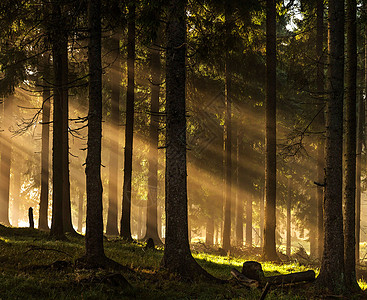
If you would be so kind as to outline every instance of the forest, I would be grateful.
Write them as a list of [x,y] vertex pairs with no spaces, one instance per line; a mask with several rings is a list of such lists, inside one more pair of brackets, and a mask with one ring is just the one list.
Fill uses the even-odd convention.
[[366,149],[367,49],[367,1],[363,0],[119,0],[1,0],[0,5],[0,211],[0,299],[367,299],[367,154]]

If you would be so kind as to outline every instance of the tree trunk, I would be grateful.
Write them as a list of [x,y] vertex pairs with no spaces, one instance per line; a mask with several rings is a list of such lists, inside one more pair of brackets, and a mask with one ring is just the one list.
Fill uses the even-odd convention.
[[77,230],[80,234],[81,233],[83,232],[83,228],[84,212],[84,189],[83,191],[79,189],[78,196],[78,225]]
[[108,194],[109,200],[106,230],[106,234],[111,235],[118,235],[118,181],[118,170],[119,162],[118,164],[119,142],[119,122],[120,114],[119,110],[120,98],[120,88],[122,79],[121,72],[120,38],[118,34],[113,34],[111,42],[113,43],[112,47],[113,55],[113,61],[111,73],[111,85],[112,89],[111,94],[111,128],[109,167],[109,177]]
[[287,214],[286,233],[286,254],[289,258],[291,255],[291,214],[292,194],[292,180],[290,176],[288,179],[288,186],[287,205]]
[[356,216],[355,211],[356,207],[355,202],[356,176],[356,113],[357,95],[356,91],[357,87],[357,51],[356,28],[356,0],[347,0],[347,13],[346,18],[347,24],[346,28],[347,38],[347,59],[346,82],[346,132],[345,165],[344,200],[344,249],[345,271],[345,277],[348,287],[353,290],[358,290],[360,289],[356,280],[356,268],[355,245],[356,241],[355,236],[355,220]]
[[[242,166],[240,162],[244,155],[243,151],[240,151],[242,146],[244,145],[241,145],[239,136],[237,133],[237,148],[236,167],[237,171],[236,190],[236,208],[235,212],[236,216],[236,236],[237,246],[243,247],[243,205],[244,191],[242,187],[243,183],[242,179],[244,175],[242,175],[246,172]],[[241,185],[240,183],[241,180]]]
[[13,187],[11,191],[12,196],[13,200],[12,213],[12,220],[11,224],[14,228],[19,226],[18,221],[19,223],[19,209],[21,201],[21,173],[20,168],[14,168],[13,175],[14,173]]
[[[324,0],[317,0],[316,15],[317,13],[316,36],[316,46],[317,68],[317,92],[322,103],[321,103],[320,107],[324,107],[324,61],[325,63],[324,54]],[[322,257],[323,247],[323,208],[324,188],[318,185],[317,190],[317,251],[317,255],[320,259]],[[324,138],[322,135],[318,144],[317,159],[318,181],[320,183],[324,183],[325,178],[325,174],[324,170],[325,166],[325,160],[324,151],[325,143]],[[321,131],[323,131],[325,127],[324,113],[323,111],[319,114],[318,121]]]
[[[41,162],[41,187],[40,198],[39,219],[39,223],[38,228],[44,230],[49,230],[48,221],[48,206],[49,184],[49,133],[50,111],[51,102],[50,97],[51,95],[49,87],[46,87],[47,84],[44,80],[43,94],[42,125],[42,139]],[[47,63],[46,68],[49,67]],[[46,76],[46,74],[43,75]]]
[[[232,98],[231,81],[230,58],[229,49],[226,49],[225,66],[225,105],[226,109],[225,114],[225,126],[224,124],[225,132],[225,199],[224,212],[223,235],[223,248],[228,251],[231,247],[231,203],[232,199],[231,195],[232,171],[231,147],[232,141],[231,132],[232,114],[231,109],[232,101],[231,96]],[[229,41],[231,32],[232,25],[231,14],[231,5],[229,0],[225,1],[225,25],[226,37]]]
[[124,178],[123,189],[122,212],[120,231],[120,236],[128,240],[132,240],[131,233],[131,191],[132,169],[133,136],[134,114],[134,108],[135,66],[135,1],[133,0],[129,2],[128,9],[128,34],[127,57],[127,63],[128,83],[127,88],[126,111],[126,121],[125,142],[124,165]]
[[151,61],[151,90],[150,123],[150,138],[149,149],[148,164],[149,168],[148,173],[148,199],[147,206],[146,229],[146,234],[144,239],[152,238],[155,245],[163,244],[159,237],[157,227],[157,202],[158,172],[158,154],[159,122],[159,101],[160,95],[161,73],[161,69],[160,52],[158,46],[160,42],[159,35],[158,37],[151,47],[150,53]]
[[252,206],[253,196],[254,195],[250,194],[248,196],[247,194],[246,205],[246,246],[248,247],[252,247],[253,236],[252,235]]
[[265,208],[265,190],[263,186],[261,193],[260,202],[260,218],[259,222],[260,232],[260,247],[263,248],[264,246],[264,232]]
[[[356,262],[359,263],[360,259],[360,249],[361,211],[361,195],[362,191],[361,184],[362,155],[362,146],[364,142],[365,136],[365,103],[363,93],[361,90],[361,94],[359,104],[358,132],[357,155],[357,162],[356,167],[357,179],[356,186],[357,184],[356,197],[356,252]],[[365,24],[364,31],[364,41],[365,45],[364,50],[364,95],[367,95],[367,27]],[[367,1],[363,2],[365,13],[367,12]]]
[[52,18],[53,22],[51,32],[52,51],[54,76],[53,89],[53,150],[52,152],[53,188],[52,220],[50,234],[54,239],[64,239],[63,218],[63,202],[64,174],[63,170],[64,166],[63,161],[63,99],[64,101],[62,87],[63,77],[62,46],[66,36],[63,34],[61,8],[60,2],[56,1],[52,3]]
[[206,225],[206,235],[205,244],[209,246],[212,246],[214,243],[214,220],[212,216],[214,215],[210,214],[211,215],[207,216]]
[[14,101],[14,97],[9,97],[3,101],[3,118],[2,126],[4,130],[1,135],[2,135],[1,150],[1,167],[0,169],[1,173],[0,190],[1,204],[2,206],[0,218],[0,222],[5,225],[10,225],[9,219],[10,187],[10,172],[11,164],[12,150],[11,135],[8,129],[10,124],[8,123],[11,119],[12,113],[12,102]]
[[266,3],[266,107],[266,157],[265,161],[266,165],[265,170],[265,191],[266,195],[265,200],[265,219],[263,255],[266,260],[277,260],[279,259],[276,252],[276,240],[275,236],[276,226],[276,5],[275,0],[267,0]]
[[168,10],[168,20],[166,32],[167,41],[166,52],[166,169],[165,173],[166,227],[166,233],[165,246],[162,264],[169,272],[178,274],[182,277],[193,279],[199,275],[213,278],[202,269],[192,256],[189,248],[188,231],[187,186],[186,143],[186,110],[185,103],[186,97],[185,93],[186,81],[186,21],[186,1],[176,0],[170,0]]
[[61,50],[62,72],[62,98],[63,96],[62,105],[62,120],[63,140],[62,145],[63,181],[63,228],[64,232],[76,234],[76,232],[72,224],[71,212],[70,189],[69,159],[69,131],[68,133],[69,125],[69,110],[68,87],[68,38],[67,31],[64,29],[63,34],[62,43],[60,44],[62,48]]
[[324,289],[328,289],[329,293],[337,294],[345,291],[344,250],[343,225],[342,200],[342,156],[343,134],[343,103],[344,81],[344,1],[338,0],[330,0],[328,19],[329,25],[328,46],[329,54],[327,115],[326,124],[326,145],[325,149],[326,159],[326,173],[325,188],[324,211],[324,249],[321,266],[320,273],[317,280],[320,287]]
[[87,211],[86,222],[86,261],[93,263],[98,264],[100,259],[105,259],[103,244],[103,229],[102,206],[101,158],[102,115],[102,77],[101,54],[101,0],[90,0],[88,3],[90,36],[88,48],[89,78],[89,101],[88,124],[88,134],[86,166]]

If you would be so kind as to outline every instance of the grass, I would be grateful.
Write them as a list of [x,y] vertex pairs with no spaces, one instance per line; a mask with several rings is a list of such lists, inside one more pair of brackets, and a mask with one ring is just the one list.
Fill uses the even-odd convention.
[[[142,243],[127,243],[120,239],[112,239],[105,242],[105,251],[107,256],[122,264],[131,268],[135,272],[122,274],[134,288],[128,290],[117,282],[106,280],[108,272],[103,270],[79,270],[74,268],[73,263],[84,254],[84,238],[69,237],[69,241],[63,242],[49,240],[46,233],[31,229],[23,228],[9,228],[0,226],[0,299],[148,299],[260,299],[261,290],[250,290],[240,285],[232,279],[226,284],[215,284],[211,282],[181,282],[173,275],[166,274],[158,269],[163,254],[162,250],[146,250]],[[239,258],[201,253],[194,253],[194,256],[201,265],[214,276],[225,279],[231,279],[230,272],[231,268],[236,268],[240,270],[245,258]],[[314,299],[312,292],[303,286],[293,288],[283,287],[272,290],[265,299]],[[296,263],[277,265],[269,263],[262,263],[264,271],[266,276],[308,270],[309,268]],[[66,268],[49,267],[53,262],[62,260],[71,262]],[[361,288],[367,288],[367,282],[360,281]]]

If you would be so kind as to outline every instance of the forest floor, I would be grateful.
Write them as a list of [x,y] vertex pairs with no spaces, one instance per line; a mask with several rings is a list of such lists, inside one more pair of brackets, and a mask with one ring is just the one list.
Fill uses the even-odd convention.
[[[256,259],[256,253],[248,258],[234,253],[221,256],[202,245],[193,248],[193,254],[201,266],[215,276],[230,281],[224,285],[206,281],[196,282],[185,282],[178,280],[175,276],[166,274],[159,269],[161,259],[163,254],[162,250],[145,249],[145,243],[129,243],[117,238],[105,239],[105,249],[106,255],[123,265],[127,266],[134,271],[121,273],[133,287],[127,289],[119,275],[103,270],[92,270],[76,269],[74,262],[84,254],[84,237],[68,237],[68,241],[54,241],[49,239],[47,233],[27,228],[9,228],[0,225],[0,299],[140,299],[259,299],[262,291],[258,289],[248,289],[234,280],[230,274],[231,268],[236,268],[240,271],[244,261]],[[290,286],[280,286],[270,291],[265,299],[332,299],[319,296],[311,284],[301,284]],[[308,265],[303,265],[298,262],[275,264],[261,262],[266,276],[302,271],[313,269],[318,272],[316,267]],[[362,289],[367,289],[367,283],[363,280],[359,280]],[[201,251],[203,247],[210,254]],[[353,299],[351,296],[344,299]]]

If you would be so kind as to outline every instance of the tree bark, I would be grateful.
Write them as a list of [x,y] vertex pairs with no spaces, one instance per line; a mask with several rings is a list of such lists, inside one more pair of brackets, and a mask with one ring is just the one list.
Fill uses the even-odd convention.
[[248,247],[252,247],[253,243],[252,244],[253,239],[252,230],[252,206],[253,196],[254,195],[250,194],[248,196],[247,194],[246,205],[246,246]]
[[345,277],[346,282],[349,288],[353,290],[358,290],[360,289],[356,279],[355,234],[356,205],[355,204],[356,174],[356,113],[357,95],[356,91],[357,87],[357,65],[356,10],[357,5],[356,0],[346,0],[347,5],[346,18],[347,24],[346,28],[347,40],[347,59],[346,82],[346,131],[345,166],[344,199],[344,243]]
[[158,155],[159,125],[159,103],[161,79],[161,69],[160,52],[158,46],[160,43],[159,31],[158,33],[157,39],[154,41],[150,51],[151,65],[151,94],[150,117],[150,126],[149,130],[150,140],[149,146],[148,167],[149,167],[148,174],[148,199],[147,206],[146,229],[146,234],[144,239],[152,238],[155,245],[160,245],[162,242],[158,234],[157,223],[157,208],[158,168]]
[[[49,230],[48,221],[48,206],[49,184],[49,135],[50,109],[51,103],[50,95],[51,97],[50,89],[47,85],[45,81],[43,81],[43,85],[44,85],[42,94],[43,98],[42,119],[42,139],[41,162],[41,187],[40,198],[39,219],[39,223],[38,228],[44,230]],[[49,67],[46,63],[45,69]],[[47,76],[45,71],[43,76]]]
[[[225,66],[225,126],[224,124],[225,132],[225,199],[224,212],[223,235],[223,248],[228,251],[231,247],[231,209],[232,199],[231,195],[232,191],[231,189],[232,173],[232,154],[231,147],[232,141],[231,132],[232,114],[231,109],[232,101],[231,97],[232,97],[231,83],[232,79],[231,76],[231,72],[229,48],[226,49]],[[226,37],[228,41],[230,36],[232,27],[231,12],[231,5],[229,0],[225,1],[225,25]]]
[[63,166],[63,126],[62,122],[63,116],[63,96],[62,85],[63,73],[62,69],[63,65],[62,58],[62,39],[65,38],[65,34],[63,34],[61,9],[61,5],[59,1],[54,1],[52,4],[52,20],[53,20],[51,32],[52,51],[54,76],[53,89],[53,146],[52,159],[53,181],[53,189],[52,220],[50,232],[50,236],[56,239],[63,239],[65,238],[63,226],[63,191],[64,185]]
[[[242,180],[244,176],[243,174],[246,172],[240,162],[244,155],[243,151],[240,150],[244,147],[241,145],[239,135],[237,135],[237,167],[236,165],[237,171],[237,180],[236,187],[237,185],[236,208],[235,212],[236,216],[236,236],[237,246],[243,247],[243,214],[244,216],[243,209],[243,203],[244,193],[243,188],[239,188],[243,186],[243,184]],[[241,180],[241,185],[240,183]]]
[[288,179],[288,186],[287,205],[287,214],[286,233],[286,254],[289,258],[291,255],[291,214],[292,194],[292,180],[290,176]]
[[14,172],[12,173],[14,174],[13,187],[11,190],[13,201],[12,220],[11,224],[14,228],[19,226],[19,209],[21,201],[20,196],[21,198],[21,184],[22,186],[21,179],[21,173],[19,168],[15,168]]
[[[356,167],[357,177],[356,206],[356,262],[359,263],[360,259],[360,235],[361,213],[361,180],[362,158],[362,145],[365,140],[365,103],[363,94],[362,90],[359,103],[358,133],[357,156],[357,163]],[[364,31],[364,79],[364,95],[367,95],[367,27],[365,24]],[[367,14],[367,1],[363,2],[364,9],[364,13]]]
[[279,259],[276,252],[276,240],[275,236],[276,226],[276,5],[275,0],[267,0],[266,3],[266,102],[265,106],[266,112],[266,132],[265,137],[266,141],[265,178],[265,191],[266,195],[265,200],[265,217],[264,240],[263,257],[268,260],[277,260]]
[[70,189],[69,157],[69,112],[68,81],[68,32],[64,29],[63,33],[62,42],[60,43],[61,49],[62,75],[62,129],[63,133],[62,152],[62,159],[63,167],[62,171],[63,181],[63,228],[64,232],[76,234],[76,232],[72,224],[71,212]]
[[77,231],[80,233],[82,233],[83,225],[84,205],[84,189],[82,192],[79,188],[78,195],[78,224]]
[[328,66],[328,90],[326,128],[326,145],[325,149],[326,159],[326,173],[325,188],[324,211],[324,249],[321,266],[320,273],[317,280],[319,286],[334,294],[342,293],[346,289],[345,280],[344,257],[343,221],[342,204],[342,156],[343,134],[343,103],[344,81],[344,1],[340,0],[330,0],[328,18],[329,25],[328,44],[329,57]]
[[265,210],[265,206],[264,208],[265,202],[265,188],[263,187],[261,192],[260,203],[260,218],[259,222],[260,232],[260,247],[263,248],[264,246],[264,230]]
[[14,97],[9,97],[3,101],[3,118],[2,126],[4,130],[1,135],[2,135],[1,150],[1,167],[0,169],[1,173],[0,190],[1,204],[2,206],[0,218],[0,222],[5,225],[9,226],[10,224],[9,220],[10,186],[10,173],[12,153],[12,148],[11,135],[8,129],[12,114],[12,102],[14,101]]
[[89,22],[90,34],[88,49],[89,79],[89,101],[88,124],[88,140],[87,144],[88,148],[86,162],[87,207],[86,226],[86,257],[87,261],[98,263],[98,260],[105,257],[103,245],[103,229],[102,206],[101,158],[102,117],[102,77],[101,54],[101,0],[90,0],[88,3],[89,14],[88,18]]
[[[316,46],[317,68],[317,84],[317,92],[319,96],[322,101],[320,107],[324,106],[324,68],[325,56],[323,52],[324,50],[324,0],[317,0],[316,15],[317,15],[316,34]],[[317,190],[317,254],[320,259],[322,257],[323,245],[323,208],[324,188],[318,185]],[[318,181],[320,183],[324,183],[325,178],[325,174],[324,170],[325,166],[325,160],[324,149],[325,145],[324,136],[321,136],[318,144],[317,159]],[[321,131],[325,129],[324,110],[319,115],[318,121]]]
[[185,103],[186,97],[185,93],[186,83],[186,1],[176,0],[170,0],[168,8],[168,20],[166,32],[167,41],[166,54],[166,168],[165,172],[166,234],[164,254],[162,262],[162,266],[172,273],[176,273],[183,277],[192,279],[198,276],[212,277],[202,269],[192,256],[189,248],[188,231],[187,186],[186,133],[186,112]]
[[124,158],[124,177],[123,190],[122,213],[120,228],[120,236],[128,240],[132,240],[131,233],[131,189],[132,171],[133,137],[134,115],[134,108],[135,66],[135,0],[129,1],[128,10],[128,34],[127,57],[127,65],[128,81],[127,88],[126,111],[125,149]]
[[119,123],[120,113],[119,109],[120,101],[120,88],[122,79],[121,72],[121,66],[120,43],[119,34],[114,34],[112,37],[112,41],[113,61],[111,73],[111,85],[112,89],[111,94],[111,133],[110,146],[109,169],[109,177],[108,194],[109,200],[106,230],[106,234],[111,235],[119,235],[118,226],[118,167],[119,163],[118,159],[119,147]]

